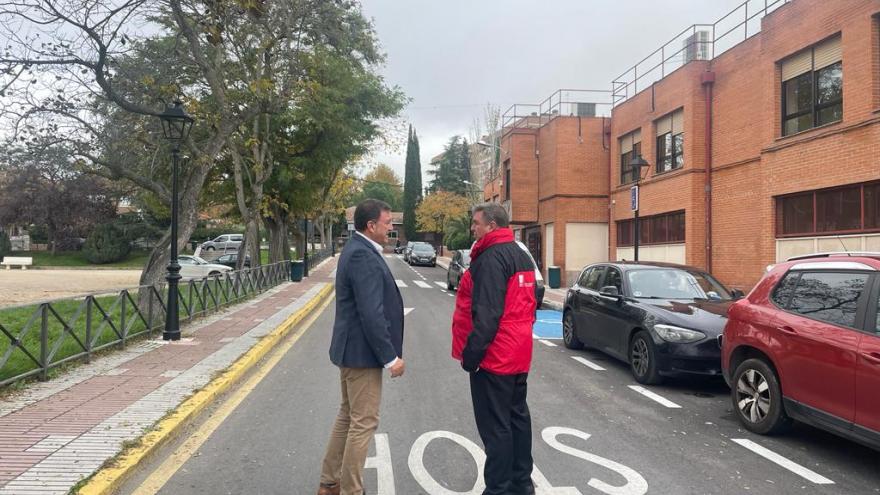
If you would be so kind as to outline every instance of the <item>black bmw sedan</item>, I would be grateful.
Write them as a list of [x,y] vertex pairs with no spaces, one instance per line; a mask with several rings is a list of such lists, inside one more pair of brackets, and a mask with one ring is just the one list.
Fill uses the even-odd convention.
[[632,374],[638,382],[645,384],[659,383],[664,376],[693,374],[706,375],[720,375],[720,337],[726,321],[727,310],[733,300],[742,296],[740,291],[729,291],[709,274],[694,268],[675,264],[618,262],[591,265],[585,268],[574,285],[568,290],[564,306],[563,323],[563,342],[569,349],[593,348],[629,363]]

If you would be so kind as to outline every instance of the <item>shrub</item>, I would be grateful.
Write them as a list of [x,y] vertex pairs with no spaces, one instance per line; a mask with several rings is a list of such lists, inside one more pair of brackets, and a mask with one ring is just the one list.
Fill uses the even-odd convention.
[[125,236],[123,232],[112,224],[104,224],[96,227],[86,240],[83,250],[88,261],[94,264],[103,264],[121,261],[127,257],[131,250],[131,245],[129,240]]
[[12,247],[11,242],[8,235],[4,232],[0,232],[0,257],[2,257],[10,255],[12,251]]

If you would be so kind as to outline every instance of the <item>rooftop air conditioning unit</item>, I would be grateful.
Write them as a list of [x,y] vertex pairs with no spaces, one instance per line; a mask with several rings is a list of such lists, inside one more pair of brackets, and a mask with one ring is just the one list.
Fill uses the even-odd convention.
[[699,30],[683,41],[685,55],[684,60],[685,64],[694,60],[710,60],[710,50],[711,40],[709,31]]
[[587,103],[579,102],[574,104],[574,115],[582,117],[596,117],[596,103]]

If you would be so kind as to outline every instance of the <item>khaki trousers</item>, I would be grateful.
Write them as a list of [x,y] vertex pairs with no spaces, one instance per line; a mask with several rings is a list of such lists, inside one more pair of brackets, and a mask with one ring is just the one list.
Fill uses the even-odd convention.
[[341,396],[341,405],[327,447],[323,462],[320,482],[324,484],[340,483],[341,495],[361,495],[363,491],[363,472],[370,442],[378,426],[382,384],[382,368],[340,368]]

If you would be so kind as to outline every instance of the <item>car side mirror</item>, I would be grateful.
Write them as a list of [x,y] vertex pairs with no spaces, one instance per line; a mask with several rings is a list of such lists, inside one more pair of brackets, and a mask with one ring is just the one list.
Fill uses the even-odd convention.
[[742,290],[738,289],[733,289],[731,292],[732,297],[734,300],[738,300],[744,298],[745,296],[744,292]]
[[600,291],[600,295],[606,297],[620,299],[620,293],[619,289],[615,286],[605,286]]

